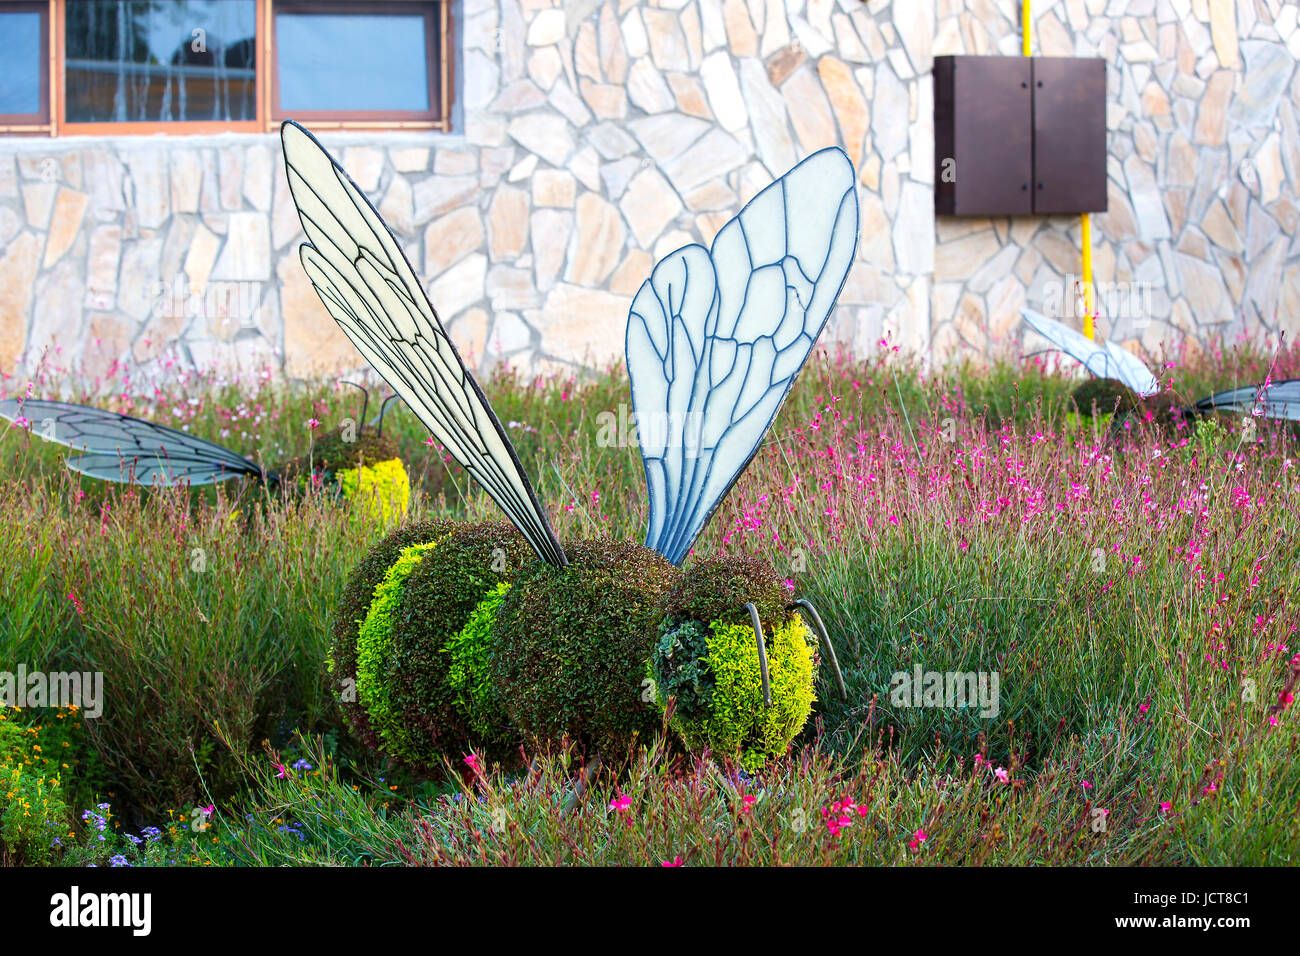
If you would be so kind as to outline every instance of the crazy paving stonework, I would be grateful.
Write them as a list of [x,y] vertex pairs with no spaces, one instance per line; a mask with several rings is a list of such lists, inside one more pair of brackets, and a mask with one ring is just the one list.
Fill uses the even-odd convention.
[[[456,32],[463,120],[456,133],[326,134],[322,136],[395,230],[457,343],[479,369],[503,360],[530,372],[607,363],[621,354],[628,305],[655,260],[688,241],[708,241],[745,200],[803,156],[829,143],[845,146],[859,171],[863,237],[826,341],[870,354],[881,339],[939,360],[1023,348],[1019,305],[1059,311],[1067,278],[1079,271],[1080,229],[1077,218],[938,219],[933,214],[932,62],[935,54],[1018,54],[1020,4],[1011,0],[824,0],[463,0]],[[302,374],[356,369],[361,359],[323,311],[297,261],[300,232],[273,135],[0,140],[0,372],[24,374],[41,362],[101,376],[116,361],[175,354],[181,361]],[[1300,329],[1300,240],[1295,240],[1300,170],[1300,26],[1291,0],[1034,0],[1034,49],[1042,55],[1102,56],[1109,61],[1109,213],[1093,217],[1094,259],[1105,333],[1133,346]]]

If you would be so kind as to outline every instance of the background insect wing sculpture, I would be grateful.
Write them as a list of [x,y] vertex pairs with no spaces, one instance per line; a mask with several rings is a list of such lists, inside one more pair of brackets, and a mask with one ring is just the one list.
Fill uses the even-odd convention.
[[1271,383],[1264,387],[1252,386],[1237,388],[1213,394],[1197,403],[1197,408],[1204,411],[1218,410],[1292,421],[1300,421],[1300,379],[1291,379]]
[[0,416],[14,422],[25,420],[37,436],[83,453],[67,459],[68,467],[95,479],[165,487],[179,484],[200,485],[218,482],[241,475],[262,478],[261,466],[230,450],[191,434],[131,416],[71,403],[28,398],[0,400]]
[[1112,361],[1106,350],[1080,333],[1058,321],[1024,307],[1020,314],[1032,328],[1059,349],[1080,363],[1093,375],[1100,378],[1112,377],[1115,371],[1110,368]]
[[1140,396],[1145,398],[1160,392],[1160,385],[1155,376],[1143,362],[1130,351],[1106,339],[1104,347],[1110,359],[1110,369],[1116,377]]

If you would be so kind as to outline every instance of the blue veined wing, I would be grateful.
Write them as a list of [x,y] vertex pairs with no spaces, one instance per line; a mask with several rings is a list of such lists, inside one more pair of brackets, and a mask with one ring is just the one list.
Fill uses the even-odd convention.
[[1079,362],[1096,377],[1117,379],[1142,397],[1148,397],[1160,391],[1159,382],[1142,361],[1130,352],[1109,341],[1096,342],[1058,321],[1026,308],[1021,308],[1021,315],[1032,328]]
[[283,151],[290,190],[309,242],[300,247],[300,259],[326,309],[358,349],[443,447],[492,497],[542,559],[560,566],[568,562],[509,440],[474,378],[470,375],[390,230],[366,197],[310,133],[292,121],[282,124]]
[[0,417],[30,428],[37,436],[83,453],[66,460],[69,468],[97,479],[154,486],[201,485],[223,481],[241,475],[261,479],[264,471],[257,464],[232,451],[188,433],[127,415],[66,402],[28,398],[0,400]]
[[1197,408],[1205,411],[1214,410],[1234,411],[1239,413],[1300,422],[1300,379],[1290,379],[1270,383],[1266,386],[1248,386],[1216,393],[1198,402]]
[[857,245],[859,215],[853,167],[842,149],[828,148],[813,154],[753,198],[717,235],[710,251],[697,244],[685,246],[659,262],[634,299],[629,316],[626,351],[635,416],[647,480],[650,513],[646,544],[679,565],[731,486],[752,459],[825,324],[847,276]]

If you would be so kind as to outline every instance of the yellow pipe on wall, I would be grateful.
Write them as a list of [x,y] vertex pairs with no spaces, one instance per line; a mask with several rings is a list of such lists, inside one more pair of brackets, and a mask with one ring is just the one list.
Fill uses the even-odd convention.
[[1093,299],[1092,260],[1090,218],[1090,213],[1083,213],[1081,217],[1082,235],[1082,276],[1085,310],[1083,329],[1085,336],[1091,340],[1095,339]]
[[[1090,218],[1089,213],[1083,213],[1081,217],[1082,237],[1082,277],[1085,312],[1083,332],[1091,340],[1095,340],[1093,304],[1092,260]],[[1025,57],[1031,56],[1032,21],[1031,10],[1031,0],[1022,0],[1022,50]]]

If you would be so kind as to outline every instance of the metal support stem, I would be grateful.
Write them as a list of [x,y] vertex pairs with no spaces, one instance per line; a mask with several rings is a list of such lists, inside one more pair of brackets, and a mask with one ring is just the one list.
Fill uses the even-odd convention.
[[749,612],[756,639],[764,703],[766,707],[772,707],[768,662],[763,632],[757,609],[753,603],[749,602],[745,606]]
[[792,603],[803,611],[813,625],[825,649],[834,674],[839,691],[842,697],[847,699],[848,694],[836,653],[827,630],[816,608],[808,600],[800,598]]

